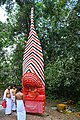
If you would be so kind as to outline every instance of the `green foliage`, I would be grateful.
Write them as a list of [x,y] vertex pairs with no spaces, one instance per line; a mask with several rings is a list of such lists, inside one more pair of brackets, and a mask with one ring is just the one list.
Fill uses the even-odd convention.
[[6,0],[0,0],[0,5],[1,5],[5,4]]
[[[51,63],[51,62],[47,65],[45,70],[46,82],[47,90],[46,88],[47,94],[47,95],[51,95],[47,97],[53,96],[53,98],[62,98],[60,97],[69,98],[73,98],[73,97],[77,99],[79,99],[80,95],[79,96],[80,89],[79,84],[80,86],[80,68],[79,70],[78,68],[80,65],[79,63],[77,67],[75,59],[71,58],[58,58],[56,61]],[[77,68],[78,70],[77,72]]]

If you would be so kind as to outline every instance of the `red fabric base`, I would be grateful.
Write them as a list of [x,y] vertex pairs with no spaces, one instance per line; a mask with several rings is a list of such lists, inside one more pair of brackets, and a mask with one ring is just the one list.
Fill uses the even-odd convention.
[[41,114],[45,112],[44,111],[45,102],[41,102],[33,101],[25,101],[25,106],[26,112],[33,113],[37,113]]
[[36,74],[32,73],[27,73],[23,75],[22,79],[23,91],[25,104],[26,112],[33,113],[37,113],[42,114],[44,111],[45,102],[46,98],[45,91],[45,86],[41,80],[40,80]]
[[45,95],[40,95],[35,98],[34,97],[30,97],[27,95],[25,96],[24,94],[24,100],[32,101],[43,102],[44,102],[46,98]]

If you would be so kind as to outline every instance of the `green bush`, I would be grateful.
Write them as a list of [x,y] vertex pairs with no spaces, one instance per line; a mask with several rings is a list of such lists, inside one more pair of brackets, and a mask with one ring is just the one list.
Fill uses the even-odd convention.
[[[63,59],[59,58],[54,62],[52,62],[48,63],[45,69],[46,85],[46,92],[47,98],[53,99],[54,98],[63,98],[61,97],[69,98],[73,98],[77,99],[80,98],[80,77],[79,78],[78,75],[80,76],[79,73],[79,71],[77,71],[77,69],[79,65],[79,64],[77,65],[75,61],[75,59],[65,58]],[[77,76],[78,78],[77,80]]]

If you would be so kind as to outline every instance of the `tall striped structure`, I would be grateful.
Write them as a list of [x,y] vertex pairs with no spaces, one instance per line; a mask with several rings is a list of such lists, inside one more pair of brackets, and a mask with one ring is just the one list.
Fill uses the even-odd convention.
[[[25,97],[24,98],[26,102],[25,101],[26,111],[28,112],[39,113],[43,113],[44,109],[45,95],[45,86],[44,71],[44,61],[42,51],[41,45],[39,39],[38,41],[38,36],[36,32],[35,33],[33,14],[33,10],[35,9],[31,8],[31,22],[30,31],[29,35],[28,40],[26,43],[26,45],[23,58],[23,75],[22,79],[23,91]],[[38,95],[34,101],[33,102],[33,106],[35,105],[34,102],[35,101],[37,105],[38,103],[38,108],[36,107],[37,110],[34,110],[34,111],[26,105],[30,103],[31,105],[32,101],[32,99],[29,95],[28,97],[29,88],[33,88],[32,87],[37,91],[35,92],[39,94]],[[34,99],[34,96],[37,94],[34,94],[33,97]],[[40,108],[41,106],[42,103],[42,108]],[[40,102],[40,107],[39,105]],[[31,92],[30,94],[32,94]]]

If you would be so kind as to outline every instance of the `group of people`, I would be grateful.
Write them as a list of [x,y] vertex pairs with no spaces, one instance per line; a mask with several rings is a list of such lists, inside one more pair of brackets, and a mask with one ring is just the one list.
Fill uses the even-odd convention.
[[26,111],[25,110],[23,97],[22,88],[21,87],[17,88],[16,88],[15,84],[12,88],[11,90],[11,86],[8,86],[6,90],[4,91],[3,100],[6,100],[6,105],[7,103],[5,110],[5,115],[10,115],[13,114],[11,113],[15,111],[16,113],[17,111],[17,120],[26,120]]

